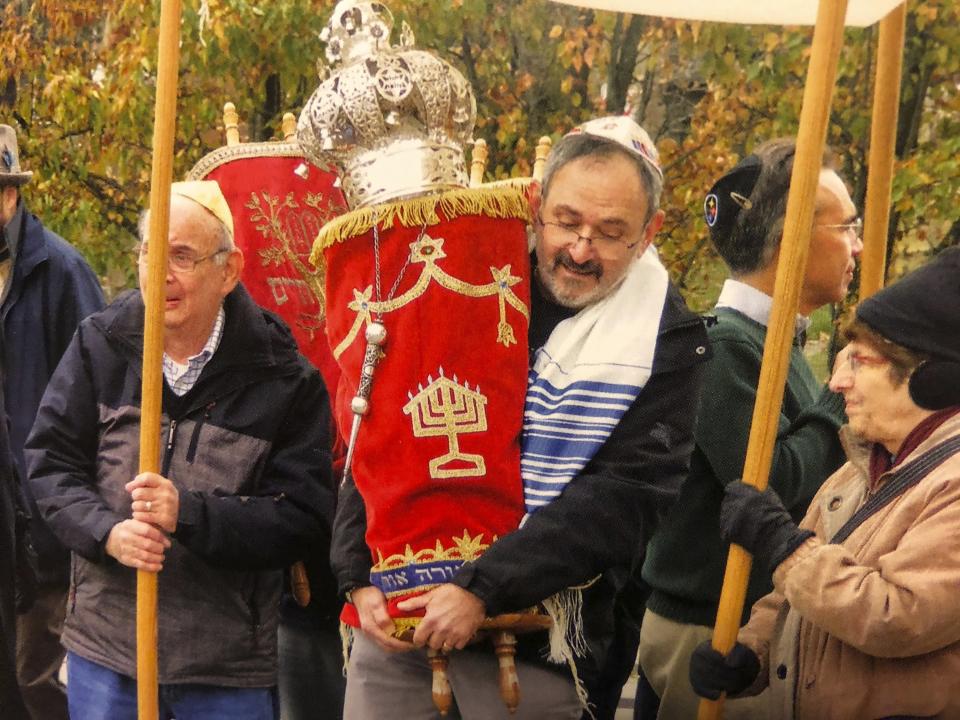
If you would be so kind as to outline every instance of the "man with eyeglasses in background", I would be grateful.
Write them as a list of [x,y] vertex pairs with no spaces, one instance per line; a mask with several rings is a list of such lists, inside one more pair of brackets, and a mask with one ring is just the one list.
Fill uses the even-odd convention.
[[[335,495],[328,452],[329,402],[320,376],[300,354],[286,325],[256,305],[238,282],[244,259],[234,243],[232,215],[216,182],[173,183],[170,210],[168,266],[165,282],[161,473],[137,473],[144,307],[141,293],[133,290],[82,323],[48,387],[27,445],[31,488],[51,529],[73,553],[73,572],[63,642],[68,651],[68,700],[71,719],[135,720],[137,713],[135,628],[136,570],[159,572],[158,663],[161,717],[273,720],[277,717],[277,629],[282,570],[330,531]],[[147,285],[147,215],[143,215],[139,261],[141,292]]]
[[[521,465],[528,515],[518,530],[496,539],[480,557],[464,565],[450,581],[399,604],[404,611],[425,610],[413,639],[417,646],[460,651],[451,655],[448,675],[461,718],[508,718],[508,712],[496,699],[496,667],[488,654],[467,646],[485,617],[529,608],[559,594],[582,600],[582,627],[578,600],[567,606],[571,641],[586,640],[583,654],[568,653],[598,718],[613,718],[622,685],[634,664],[637,632],[624,617],[624,607],[641,601],[621,595],[633,567],[639,567],[647,540],[687,474],[703,362],[709,354],[702,320],[688,310],[651,245],[664,219],[658,205],[663,181],[657,153],[645,131],[627,117],[608,117],[587,122],[559,141],[548,159],[542,187],[532,198],[534,243],[529,334],[531,370],[524,414]],[[369,582],[370,554],[364,543],[364,508],[352,483],[341,489],[332,555],[339,586],[358,610],[362,628],[355,638],[347,674],[345,718],[434,717],[427,657],[395,639],[383,592]],[[545,664],[547,637],[542,633],[518,637],[518,672],[522,698],[515,718],[579,718],[583,710],[570,666]],[[623,663],[612,646],[630,641],[634,642]]]
[[[658,697],[652,702],[638,692],[636,708],[659,701],[658,717],[667,720],[696,717],[699,700],[689,681],[689,661],[694,648],[712,635],[729,545],[721,539],[718,521],[725,486],[742,476],[774,286],[795,149],[792,139],[766,142],[716,182],[705,199],[704,210],[713,243],[730,271],[715,308],[716,320],[707,327],[715,355],[707,368],[690,471],[677,502],[652,540],[641,576],[652,589],[641,631],[640,665],[645,679]],[[802,351],[810,313],[826,304],[841,302],[846,295],[862,245],[855,207],[828,151],[822,162],[807,266],[800,293],[795,342],[792,350],[769,480],[793,517],[799,520],[822,483],[843,462],[838,430],[844,419],[842,397],[816,381]],[[747,621],[752,604],[772,589],[770,570],[757,563],[752,567],[741,624]],[[729,718],[767,717],[763,700],[748,699],[726,703],[725,716]]]

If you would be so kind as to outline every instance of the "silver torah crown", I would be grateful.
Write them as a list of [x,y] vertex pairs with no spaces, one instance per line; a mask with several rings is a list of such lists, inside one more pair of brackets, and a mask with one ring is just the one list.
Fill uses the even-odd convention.
[[349,206],[354,209],[423,194],[468,186],[468,176],[463,147],[471,141],[476,118],[476,102],[470,87],[460,72],[431,53],[413,49],[413,34],[404,22],[399,46],[389,44],[394,21],[391,12],[383,3],[341,0],[320,37],[327,43],[326,55],[334,71],[314,92],[301,113],[297,127],[297,138],[306,156],[318,166],[335,165]]

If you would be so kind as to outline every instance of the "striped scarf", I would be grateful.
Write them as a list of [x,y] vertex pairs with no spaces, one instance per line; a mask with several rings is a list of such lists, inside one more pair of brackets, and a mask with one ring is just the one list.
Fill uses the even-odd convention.
[[632,264],[620,286],[605,298],[558,324],[543,347],[538,350],[529,377],[524,413],[521,464],[526,510],[528,514],[549,503],[561,494],[567,483],[583,469],[605,442],[650,377],[661,316],[668,286],[668,275],[652,246]]

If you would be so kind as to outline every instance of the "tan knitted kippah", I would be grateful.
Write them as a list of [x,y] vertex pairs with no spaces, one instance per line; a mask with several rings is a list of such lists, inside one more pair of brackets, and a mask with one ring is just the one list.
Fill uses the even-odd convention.
[[211,180],[204,180],[200,181],[187,181],[171,183],[171,195],[178,195],[193,200],[205,208],[221,221],[227,227],[232,237],[234,232],[234,225],[231,211],[218,183]]

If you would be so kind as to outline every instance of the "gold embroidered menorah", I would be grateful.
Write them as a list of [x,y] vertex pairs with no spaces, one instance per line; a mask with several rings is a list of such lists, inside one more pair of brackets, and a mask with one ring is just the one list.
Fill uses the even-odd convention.
[[448,452],[429,461],[430,476],[435,479],[482,476],[487,472],[483,455],[460,452],[458,434],[482,432],[487,430],[485,407],[487,399],[480,391],[479,385],[472,390],[467,382],[461,385],[455,374],[452,379],[445,377],[441,366],[438,379],[428,376],[426,388],[420,385],[416,394],[408,393],[409,401],[402,409],[405,414],[411,416],[414,437],[427,437],[446,436],[448,441]]

